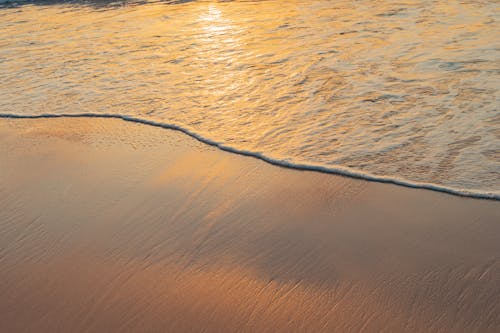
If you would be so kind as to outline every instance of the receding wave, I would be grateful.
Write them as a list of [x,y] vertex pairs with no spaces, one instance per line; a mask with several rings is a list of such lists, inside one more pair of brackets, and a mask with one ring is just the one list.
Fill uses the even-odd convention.
[[458,194],[495,197],[500,196],[500,136],[499,91],[500,73],[497,40],[500,18],[497,1],[415,1],[405,2],[360,0],[262,1],[49,0],[0,7],[0,30],[5,37],[0,42],[0,114],[31,115],[58,114],[110,114],[153,124],[174,124],[223,149],[256,156],[273,163],[454,192]]
[[240,149],[226,145],[203,136],[185,127],[173,124],[162,123],[130,116],[117,114],[79,113],[81,114],[51,114],[29,115],[7,114],[0,114],[0,118],[27,119],[56,118],[80,118],[84,117],[95,118],[111,118],[179,131],[203,143],[216,147],[221,150],[241,155],[253,157],[274,165],[287,168],[310,171],[314,171],[345,176],[371,181],[394,184],[412,188],[426,189],[450,194],[460,196],[484,199],[500,200],[500,195],[492,192],[484,192],[441,186],[436,184],[415,182],[396,177],[383,176],[379,176],[353,169],[340,166],[335,167],[310,164],[295,163],[292,161],[276,159],[261,153]]

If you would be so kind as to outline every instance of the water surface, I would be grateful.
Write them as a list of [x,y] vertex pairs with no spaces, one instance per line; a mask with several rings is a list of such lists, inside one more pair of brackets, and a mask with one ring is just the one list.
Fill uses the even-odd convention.
[[179,126],[223,145],[265,156],[274,160],[403,181],[410,184],[424,183],[462,192],[498,197],[500,192],[499,34],[500,5],[495,1],[317,1],[175,1],[153,2],[61,1],[7,2],[0,11],[0,113],[20,115],[63,114],[114,114]]

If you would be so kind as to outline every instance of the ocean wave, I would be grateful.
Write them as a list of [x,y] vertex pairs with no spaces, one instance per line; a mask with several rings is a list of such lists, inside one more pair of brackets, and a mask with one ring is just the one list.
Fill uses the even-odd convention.
[[261,153],[235,148],[213,140],[203,136],[187,128],[175,124],[171,124],[153,121],[125,115],[114,114],[80,113],[78,114],[48,114],[30,115],[8,114],[0,114],[0,118],[23,119],[62,118],[111,118],[116,119],[179,131],[203,143],[217,148],[224,151],[246,156],[253,157],[274,165],[287,168],[308,171],[313,171],[344,176],[370,181],[393,184],[412,188],[425,189],[464,197],[468,197],[481,199],[500,200],[500,194],[492,192],[467,190],[444,186],[430,183],[414,182],[404,179],[396,177],[384,176],[375,175],[350,168],[339,166],[332,167],[314,164],[306,164],[272,158]]

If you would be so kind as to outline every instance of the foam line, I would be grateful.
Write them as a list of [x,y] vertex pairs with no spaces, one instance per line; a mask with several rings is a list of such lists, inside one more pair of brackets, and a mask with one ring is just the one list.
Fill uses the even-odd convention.
[[287,168],[309,171],[313,171],[331,174],[346,176],[353,178],[384,183],[388,183],[413,188],[426,189],[450,194],[465,197],[469,197],[483,199],[500,200],[500,194],[488,192],[483,192],[452,188],[429,183],[412,182],[404,179],[379,176],[342,167],[327,167],[320,165],[295,163],[271,158],[258,152],[254,152],[231,147],[202,136],[186,128],[173,124],[167,124],[119,114],[102,114],[90,113],[68,114],[48,114],[32,115],[0,114],[0,118],[27,119],[54,118],[80,118],[84,117],[99,118],[111,118],[158,127],[179,131],[203,143],[216,147],[221,150],[241,155],[253,157],[274,165]]

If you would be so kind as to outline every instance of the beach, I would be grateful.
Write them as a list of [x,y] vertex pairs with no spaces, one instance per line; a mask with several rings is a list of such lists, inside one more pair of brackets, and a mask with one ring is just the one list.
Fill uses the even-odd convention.
[[491,332],[498,332],[500,325],[500,202],[469,198],[431,191],[275,166],[258,159],[222,151],[177,131],[114,119],[64,118],[50,119],[0,119],[0,332]]

